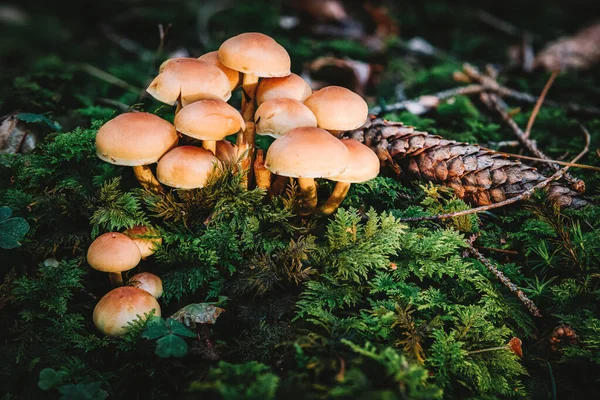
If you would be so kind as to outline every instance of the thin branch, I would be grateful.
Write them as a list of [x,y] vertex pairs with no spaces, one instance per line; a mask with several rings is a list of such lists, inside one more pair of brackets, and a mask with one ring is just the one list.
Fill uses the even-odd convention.
[[431,95],[423,96],[414,99],[406,100],[384,106],[379,106],[373,107],[370,111],[371,114],[377,115],[383,112],[396,111],[407,109],[409,107],[414,104],[418,104],[424,107],[431,108],[436,108],[427,104],[423,104],[422,99],[427,98],[428,102],[432,98],[434,104],[436,98],[438,103],[458,95],[467,95],[481,93],[485,88],[481,85],[468,85],[442,91]]
[[494,264],[480,253],[473,245],[469,245],[468,251],[476,258],[492,273],[496,276],[498,280],[504,284],[507,288],[517,296],[522,303],[524,303],[531,314],[537,317],[541,317],[542,315],[540,311],[535,304],[525,294],[520,288],[510,281],[511,280],[502,273]]
[[[487,105],[491,109],[495,110],[502,118],[505,122],[513,131],[521,143],[532,153],[537,157],[546,160],[550,160],[537,146],[536,141],[531,139],[521,129],[504,107],[500,99],[496,94],[490,93],[481,93],[480,97],[483,103]],[[565,178],[575,190],[581,193],[585,190],[585,184],[582,180],[575,178],[569,174],[565,174]],[[557,172],[560,168],[558,164],[554,163],[550,163],[551,167]]]
[[548,81],[542,91],[537,101],[528,121],[524,134],[525,138],[528,138],[530,134],[533,125],[546,96],[549,90],[556,78],[559,72],[555,70],[551,75]]
[[[455,212],[451,213],[428,216],[403,218],[400,219],[401,222],[412,222],[436,220],[451,218],[487,211],[493,209],[502,207],[527,199],[537,190],[543,188],[553,181],[560,179],[566,172],[569,168],[569,166],[565,166],[551,176],[527,190],[516,196],[497,203],[492,204]],[[583,127],[583,132],[586,138],[586,143],[584,148],[571,162],[573,163],[579,160],[589,151],[590,135],[588,131]]]
[[95,77],[108,83],[126,90],[130,91],[134,93],[139,93],[142,89],[136,87],[119,78],[100,69],[90,64],[84,63],[78,65],[80,69],[89,74]]

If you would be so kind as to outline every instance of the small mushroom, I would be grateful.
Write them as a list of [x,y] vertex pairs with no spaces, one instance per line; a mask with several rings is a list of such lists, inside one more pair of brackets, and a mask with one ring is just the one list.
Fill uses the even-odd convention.
[[204,187],[210,176],[215,170],[220,161],[209,151],[202,148],[190,146],[181,146],[175,148],[162,157],[157,166],[157,177],[160,182],[166,185],[174,188],[187,189],[200,188]]
[[163,291],[163,287],[161,279],[157,276],[151,273],[146,272],[142,272],[131,277],[129,281],[132,287],[136,287],[150,293],[153,297],[157,299],[162,296]]
[[351,183],[360,183],[365,182],[374,178],[379,174],[380,167],[380,163],[379,159],[372,149],[355,139],[342,139],[341,142],[348,148],[350,155],[350,161],[345,171],[338,175],[332,176],[327,179],[337,182],[332,194],[320,208],[320,213],[327,215],[332,214],[339,206],[346,196],[350,187]]
[[155,248],[161,245],[163,241],[161,237],[147,227],[145,226],[135,226],[122,232],[131,239],[137,245],[140,251],[142,260],[144,260],[155,252]]
[[110,232],[102,235],[94,240],[88,249],[87,256],[87,261],[90,266],[96,270],[109,273],[109,277],[113,286],[115,286],[122,283],[122,272],[129,270],[137,266],[141,259],[141,254],[139,249],[132,239],[121,233],[115,232]]
[[158,75],[151,83],[147,89],[148,93],[161,102],[171,105],[178,104],[177,114],[180,108],[199,100],[206,99],[220,99],[226,101],[231,97],[230,83],[226,74],[214,64],[193,58],[174,58],[166,61],[162,64]]
[[265,78],[261,80],[258,86],[256,94],[256,102],[259,106],[263,103],[272,99],[285,98],[292,99],[303,102],[312,94],[312,90],[308,83],[302,78],[296,74],[292,73],[286,77],[272,78]]
[[132,166],[136,177],[144,188],[157,192],[162,192],[162,188],[154,176],[149,165],[155,163],[170,149],[178,144],[178,135],[173,125],[157,116],[143,112],[122,114],[104,124],[98,131],[96,138],[96,146],[97,156],[104,161],[115,165]]
[[199,57],[198,56],[198,60],[207,62],[216,66],[224,72],[228,79],[230,83],[230,88],[232,92],[237,88],[240,83],[240,73],[233,69],[227,67],[222,64],[219,60],[218,55],[218,51],[214,51],[205,54]]
[[291,60],[286,50],[272,38],[260,33],[243,33],[227,40],[221,45],[218,51],[219,61],[227,67],[243,73],[242,89],[244,93],[242,100],[242,115],[247,124],[246,129],[237,137],[238,155],[248,154],[243,159],[242,167],[245,171],[251,166],[254,158],[254,151],[255,137],[254,124],[249,124],[254,121],[255,101],[255,94],[259,78],[274,77],[281,77],[290,75]]
[[318,127],[328,130],[338,138],[343,131],[355,129],[360,127],[366,122],[368,115],[368,107],[365,101],[357,94],[345,88],[337,86],[328,86],[315,92],[305,100],[304,104],[313,112],[317,119]]
[[227,136],[236,133],[245,128],[245,124],[243,118],[237,110],[222,100],[201,100],[184,107],[181,110],[176,116],[174,121],[176,129],[183,134],[203,141],[202,146],[216,155],[216,142],[222,140]]
[[222,140],[217,142],[216,147],[216,157],[222,162],[226,165],[231,165],[237,163],[238,159],[238,155],[237,148],[234,144],[226,140]]
[[96,328],[104,334],[110,336],[122,336],[127,332],[128,324],[154,310],[154,316],[161,317],[161,311],[160,306],[155,298],[148,292],[139,288],[131,286],[123,286],[112,290],[102,297],[95,307],[93,313],[93,321]]
[[314,178],[328,177],[338,175],[345,170],[349,162],[349,151],[340,141],[323,129],[312,127],[300,127],[292,130],[272,143],[268,151],[265,162],[265,167],[273,173],[283,176],[297,178],[300,189],[300,199],[301,203],[298,211],[300,215],[307,215],[314,211],[317,204],[317,197],[316,186]]
[[283,98],[269,100],[261,104],[256,111],[255,118],[256,133],[260,135],[269,135],[275,138],[282,136],[291,130],[298,127],[317,127],[317,119],[310,109],[300,102],[296,100]]

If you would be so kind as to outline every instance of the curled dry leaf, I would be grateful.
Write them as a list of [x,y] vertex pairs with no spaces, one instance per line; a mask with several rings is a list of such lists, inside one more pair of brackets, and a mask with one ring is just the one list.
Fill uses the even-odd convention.
[[534,61],[534,67],[542,67],[549,71],[588,69],[596,64],[600,61],[600,21],[593,25],[583,29],[578,32],[573,36],[560,38],[546,46],[536,57]]
[[15,114],[11,114],[0,122],[0,154],[5,153],[11,154],[22,153],[28,153],[36,146],[37,140],[37,135],[28,127],[26,123],[19,120]]

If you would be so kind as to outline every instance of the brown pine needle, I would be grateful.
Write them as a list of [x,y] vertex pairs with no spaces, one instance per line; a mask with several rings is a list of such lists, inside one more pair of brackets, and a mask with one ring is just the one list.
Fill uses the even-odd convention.
[[576,168],[587,169],[595,171],[600,171],[600,167],[592,166],[591,165],[574,163],[549,159],[545,159],[534,157],[527,156],[511,153],[502,153],[513,158],[517,158],[544,163],[555,164]]
[[543,89],[537,101],[530,117],[528,121],[524,135],[525,138],[528,138],[530,134],[533,125],[546,96],[550,88],[558,75],[559,71],[554,71]]

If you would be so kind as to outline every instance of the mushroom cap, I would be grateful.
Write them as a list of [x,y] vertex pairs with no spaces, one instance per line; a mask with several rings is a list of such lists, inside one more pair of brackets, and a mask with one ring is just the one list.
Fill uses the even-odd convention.
[[348,148],[350,155],[350,160],[346,170],[339,175],[331,176],[327,179],[334,181],[353,183],[360,183],[365,182],[374,178],[379,174],[380,166],[380,161],[376,154],[372,149],[355,139],[342,139],[341,142]]
[[143,318],[145,313],[155,310],[155,316],[161,316],[161,311],[160,306],[155,298],[148,292],[139,288],[130,286],[123,286],[112,290],[105,295],[97,304],[93,312],[93,321],[95,326],[104,334],[110,336],[121,336],[126,333],[128,327],[128,323],[136,320],[139,316]]
[[159,101],[173,106],[181,95],[182,106],[184,106],[198,100],[205,99],[220,99],[226,101],[231,97],[230,83],[226,74],[214,64],[193,58],[174,58],[166,61],[161,65],[159,74],[151,83],[146,91]]
[[264,166],[273,173],[283,176],[302,178],[317,178],[340,174],[345,170],[349,160],[349,152],[342,142],[325,130],[314,127],[300,127],[292,130],[272,143],[268,150]]
[[308,83],[302,78],[296,74],[292,73],[285,77],[262,79],[257,88],[256,97],[257,106],[268,100],[276,98],[289,98],[303,102],[312,94],[312,90]]
[[133,286],[143,290],[151,294],[154,298],[158,299],[162,295],[163,291],[163,287],[161,279],[158,276],[148,272],[143,272],[133,276],[129,279],[129,283]]
[[327,86],[315,92],[305,100],[304,104],[315,114],[319,127],[328,130],[350,130],[355,129],[361,126],[366,122],[368,115],[368,107],[365,101],[357,94],[345,88],[337,86]]
[[228,79],[230,83],[230,89],[231,91],[235,90],[240,83],[240,75],[239,71],[229,68],[222,64],[219,60],[218,55],[218,51],[214,51],[205,54],[199,57],[198,56],[198,60],[207,62],[216,66],[224,72]]
[[93,268],[99,271],[106,272],[121,272],[129,270],[138,265],[141,259],[141,254],[139,249],[132,239],[121,233],[115,232],[109,232],[100,236],[94,240],[88,249],[87,256],[88,264]]
[[123,113],[104,124],[98,131],[96,137],[96,146],[97,156],[104,161],[113,164],[127,166],[138,166],[150,164],[157,162],[161,156],[178,143],[178,135],[173,125],[157,116],[146,112]]
[[219,161],[211,152],[202,148],[191,146],[181,146],[173,149],[162,157],[157,166],[157,178],[161,183],[171,187],[185,189],[201,188],[204,187]]
[[218,51],[219,60],[225,66],[245,74],[249,74],[261,77],[282,77],[290,74],[291,61],[289,55],[283,46],[279,44],[272,38],[261,33],[254,33],[243,33],[228,39],[221,45]]
[[223,139],[228,135],[236,133],[241,129],[245,129],[245,124],[243,118],[237,110],[222,100],[213,99],[211,100],[201,100],[188,105],[182,108],[176,116],[174,121],[177,131],[194,138],[202,140],[218,141]]
[[238,159],[238,151],[237,146],[230,142],[226,140],[221,140],[216,143],[216,157],[226,165],[235,164]]
[[317,127],[317,121],[315,116],[308,107],[296,100],[283,98],[267,100],[257,108],[255,115],[256,133],[263,135],[269,135],[276,138],[284,135],[294,128],[301,127]]
[[137,245],[139,249],[141,254],[141,258],[144,259],[151,255],[155,252],[154,248],[162,244],[163,239],[154,232],[149,229],[145,226],[135,226],[122,232],[127,236]]

